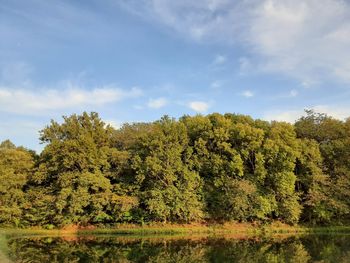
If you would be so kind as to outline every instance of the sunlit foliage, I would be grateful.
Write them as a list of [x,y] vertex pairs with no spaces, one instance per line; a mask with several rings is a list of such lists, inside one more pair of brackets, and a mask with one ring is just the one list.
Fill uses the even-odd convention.
[[165,116],[156,122],[128,124],[117,130],[104,123],[96,113],[66,116],[61,123],[53,121],[40,132],[40,140],[45,146],[39,155],[22,147],[17,147],[7,140],[0,144],[0,224],[21,226],[38,225],[49,227],[68,225],[114,224],[121,222],[145,223],[154,221],[184,223],[208,221],[256,221],[265,222],[277,220],[292,224],[298,223],[323,224],[347,222],[350,216],[350,120],[342,121],[311,111],[306,111],[306,115],[294,124],[256,120],[244,115],[215,113],[205,116],[184,116],[178,120]]

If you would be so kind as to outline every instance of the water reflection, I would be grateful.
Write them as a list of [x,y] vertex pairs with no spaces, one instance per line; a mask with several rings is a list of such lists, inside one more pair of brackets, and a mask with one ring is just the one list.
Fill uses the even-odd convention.
[[341,263],[350,262],[350,235],[313,235],[303,237],[253,238],[231,237],[155,237],[141,238],[113,236],[78,236],[56,237],[1,237],[0,242],[0,262],[103,262],[222,262],[291,262],[295,263],[314,262],[334,262]]

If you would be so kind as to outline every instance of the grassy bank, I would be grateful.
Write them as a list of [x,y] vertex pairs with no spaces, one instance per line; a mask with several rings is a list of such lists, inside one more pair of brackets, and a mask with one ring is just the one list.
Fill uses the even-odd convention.
[[75,226],[70,226],[60,229],[54,229],[50,230],[39,228],[20,229],[8,228],[0,229],[0,234],[2,233],[8,235],[48,235],[52,236],[69,235],[83,235],[87,234],[106,235],[151,235],[158,234],[167,235],[180,234],[184,235],[201,234],[213,235],[230,234],[240,234],[256,236],[261,235],[284,234],[291,234],[326,233],[350,233],[350,226],[313,227],[299,226],[291,226],[277,222],[267,225],[259,225],[244,223],[207,224],[156,224],[140,226],[141,225],[123,224],[107,228],[99,228],[93,227],[83,228]]

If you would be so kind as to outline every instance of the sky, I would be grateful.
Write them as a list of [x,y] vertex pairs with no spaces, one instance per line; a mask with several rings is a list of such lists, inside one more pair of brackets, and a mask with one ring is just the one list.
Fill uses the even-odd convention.
[[350,4],[349,0],[176,0],[25,0],[0,0],[0,141],[10,139],[16,144],[39,151],[43,148],[39,143],[39,131],[49,124],[51,119],[61,121],[63,115],[94,111],[98,112],[104,121],[117,128],[126,122],[152,121],[166,115],[177,118],[183,115],[208,114],[213,112],[249,114],[255,118],[293,122],[303,114],[304,109],[312,109],[342,119],[350,116]]

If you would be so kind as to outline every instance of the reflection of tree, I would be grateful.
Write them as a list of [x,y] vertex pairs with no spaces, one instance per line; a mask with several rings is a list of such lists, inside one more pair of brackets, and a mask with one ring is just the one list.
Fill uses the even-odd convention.
[[350,255],[350,248],[348,247],[349,237],[314,236],[299,238],[290,238],[282,240],[262,239],[263,240],[251,239],[240,240],[236,239],[214,238],[205,238],[196,240],[167,238],[151,239],[112,237],[79,237],[75,239],[53,238],[17,238],[8,240],[9,258],[15,262],[238,262],[267,263],[280,262],[287,263],[326,262],[336,262],[343,263],[348,262]]
[[349,245],[350,237],[346,235],[320,235],[318,236],[310,236],[303,239],[304,246],[308,248],[309,253],[313,260],[317,261],[326,262],[336,262],[338,263],[349,262],[350,258],[350,249]]
[[311,258],[307,251],[302,244],[300,240],[294,239],[290,239],[278,242],[264,241],[259,242],[248,240],[244,242],[231,242],[225,246],[221,246],[219,243],[212,246],[208,256],[211,262],[225,262],[226,259],[229,259],[233,262],[248,262],[257,263],[264,262],[268,263],[279,262],[291,262],[304,263],[308,262]]
[[7,238],[3,235],[0,233],[0,262],[5,263],[6,263],[10,262],[7,256],[9,253],[7,245]]

